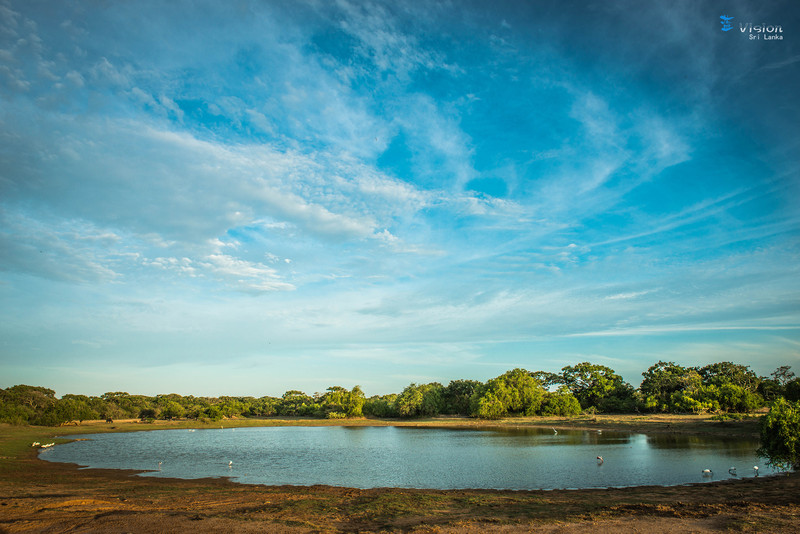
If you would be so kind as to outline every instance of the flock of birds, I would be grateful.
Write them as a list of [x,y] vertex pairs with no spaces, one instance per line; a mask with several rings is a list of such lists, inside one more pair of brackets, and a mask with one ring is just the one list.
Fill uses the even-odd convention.
[[[709,477],[713,476],[713,471],[710,469],[703,469],[702,473],[704,477]],[[737,476],[736,466],[733,466],[728,469],[729,474],[733,476]],[[598,455],[596,458],[598,466],[604,464],[604,458]],[[753,466],[754,476],[758,477],[759,473],[759,466]],[[554,435],[558,435],[558,431],[554,428],[552,428]],[[601,434],[603,430],[598,430],[597,433]]]
[[[714,475],[712,469],[704,469],[702,472],[703,476],[709,477]],[[735,466],[733,466],[728,469],[728,473],[733,476],[738,476],[737,471]],[[753,466],[754,477],[759,475],[759,466]]]

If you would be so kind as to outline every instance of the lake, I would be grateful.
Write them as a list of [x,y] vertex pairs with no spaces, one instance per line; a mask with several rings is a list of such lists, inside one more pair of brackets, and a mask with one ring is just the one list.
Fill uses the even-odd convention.
[[[433,428],[336,426],[328,427],[270,427],[150,431],[84,435],[84,439],[41,451],[40,458],[51,461],[74,463],[92,468],[130,469],[148,471],[141,476],[188,478],[228,477],[239,483],[274,485],[327,485],[360,488],[391,487],[439,489],[485,488],[518,490],[673,485],[755,476],[753,466],[758,466],[761,476],[773,473],[755,453],[759,441],[748,439],[725,439],[669,434],[650,435],[605,431],[527,429],[509,430],[472,430]],[[713,475],[703,475],[704,469],[711,469]],[[728,473],[731,467],[736,467],[736,475]]]

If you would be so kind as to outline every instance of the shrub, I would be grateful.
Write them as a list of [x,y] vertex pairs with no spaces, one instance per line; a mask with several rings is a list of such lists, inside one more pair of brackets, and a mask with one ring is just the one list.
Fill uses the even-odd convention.
[[759,455],[766,458],[769,464],[779,468],[789,468],[800,469],[800,402],[792,402],[779,398],[772,404],[768,413],[761,420],[761,446],[757,451]]
[[579,402],[575,396],[568,392],[558,392],[554,393],[547,393],[543,401],[541,409],[541,414],[547,416],[555,415],[556,416],[572,416],[581,414],[581,407]]

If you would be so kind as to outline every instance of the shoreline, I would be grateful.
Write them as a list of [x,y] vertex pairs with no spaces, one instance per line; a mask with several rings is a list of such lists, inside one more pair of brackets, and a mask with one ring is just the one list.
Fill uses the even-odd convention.
[[[334,486],[265,486],[234,482],[228,478],[186,479],[134,476],[147,471],[92,469],[40,459],[30,443],[58,435],[65,441],[77,434],[182,428],[215,428],[220,425],[175,421],[158,424],[123,422],[84,423],[78,426],[48,428],[0,426],[0,532],[51,531],[212,532],[225,529],[246,532],[476,532],[491,530],[506,532],[551,532],[628,531],[711,532],[730,529],[759,532],[797,532],[800,528],[800,473],[791,473],[671,486],[638,486],[612,488],[536,490],[441,490],[394,488],[359,489]],[[726,425],[698,416],[599,416],[587,419],[526,418],[492,422],[450,418],[407,421],[367,420],[246,419],[222,421],[224,427],[269,426],[372,426],[457,427],[476,429],[532,427],[653,433],[660,432],[752,436],[758,420],[735,421]]]

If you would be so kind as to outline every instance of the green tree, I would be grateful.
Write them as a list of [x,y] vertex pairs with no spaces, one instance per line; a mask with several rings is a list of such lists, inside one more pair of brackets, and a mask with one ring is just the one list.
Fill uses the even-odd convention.
[[697,369],[704,385],[710,385],[721,386],[727,384],[733,384],[741,387],[751,392],[756,392],[760,380],[758,376],[746,366],[729,362],[721,362],[712,364]]
[[800,400],[800,378],[795,378],[787,383],[784,389],[784,395],[787,400],[796,402]]
[[788,383],[794,379],[795,373],[790,370],[792,366],[779,366],[771,375],[772,379],[776,381],[780,386],[785,387]]
[[399,416],[396,406],[397,394],[388,394],[390,395],[377,396],[379,395],[373,396],[365,400],[363,407],[363,412],[365,415],[382,418],[390,418]]
[[215,405],[208,405],[204,412],[204,416],[213,421],[218,421],[222,419],[223,415],[219,408]]
[[792,402],[779,398],[772,404],[768,413],[761,419],[761,446],[758,450],[759,455],[766,458],[769,464],[783,469],[789,468],[800,469],[800,402]]
[[64,422],[75,421],[82,422],[86,420],[99,419],[99,413],[91,407],[91,399],[84,395],[75,395],[69,394],[64,396],[55,404],[55,409],[59,423]]
[[691,392],[686,390],[674,392],[671,396],[669,401],[670,411],[674,413],[693,413],[697,414],[719,409],[718,404],[714,401],[699,399],[702,388],[707,386],[703,386],[696,391]]
[[16,385],[5,389],[4,396],[8,402],[21,406],[30,410],[32,413],[41,412],[55,405],[57,401],[54,390],[45,387],[22,385]]
[[558,416],[567,417],[577,415],[581,413],[581,407],[579,402],[575,396],[567,389],[562,387],[557,392],[546,392],[543,399],[541,410],[541,415],[552,416]]
[[476,388],[471,400],[471,413],[479,417],[495,419],[507,415],[534,415],[539,413],[545,392],[540,383],[527,371],[523,369],[514,369],[490,380],[485,384]]
[[265,396],[255,399],[251,404],[249,410],[248,415],[252,416],[263,417],[274,416],[277,412],[277,407],[280,400],[274,397]]
[[307,411],[303,409],[312,403],[313,399],[300,390],[289,390],[283,394],[281,401],[278,407],[278,414],[291,416],[298,415],[305,415]]
[[488,390],[484,394],[480,396],[477,402],[477,408],[476,413],[477,417],[484,419],[499,419],[508,413],[503,401],[498,398],[492,390]]
[[444,413],[456,415],[468,415],[470,412],[470,399],[478,386],[482,385],[479,381],[471,380],[455,380],[450,382],[443,392],[444,407]]
[[160,415],[163,419],[171,420],[172,419],[176,419],[184,417],[186,411],[184,407],[175,400],[168,400],[162,407]]
[[770,378],[761,377],[757,392],[767,401],[772,401],[779,397],[785,397],[791,400],[800,400],[788,390],[796,388],[789,385],[797,381],[794,373],[790,370],[790,366],[781,366],[771,373]]
[[[651,411],[665,412],[686,411],[677,408],[676,401],[683,405],[683,399],[694,394],[701,384],[702,380],[698,372],[693,369],[683,367],[672,362],[659,361],[642,373],[643,379],[639,389],[642,399],[642,404],[644,408]],[[674,395],[679,392],[685,395]]]
[[401,417],[427,416],[432,416],[440,414],[444,408],[443,395],[444,386],[437,382],[427,384],[419,385],[413,383],[406,387],[398,397],[396,403],[397,411]]
[[550,372],[542,371],[531,372],[531,376],[539,382],[545,389],[549,389],[553,386],[559,386],[564,384],[563,377],[559,374]]
[[583,362],[573,366],[562,367],[562,376],[565,384],[580,403],[583,409],[593,406],[603,411],[630,411],[634,405],[634,389],[620,376],[615,373],[613,369],[605,366]]

